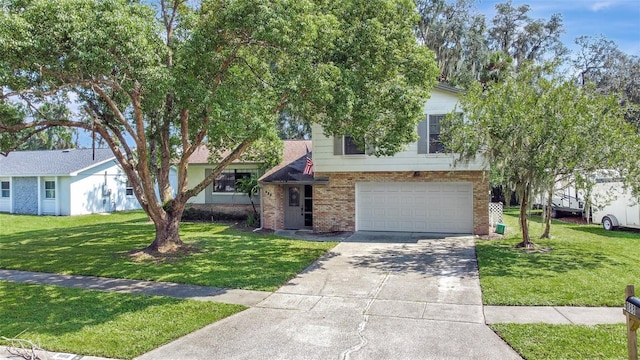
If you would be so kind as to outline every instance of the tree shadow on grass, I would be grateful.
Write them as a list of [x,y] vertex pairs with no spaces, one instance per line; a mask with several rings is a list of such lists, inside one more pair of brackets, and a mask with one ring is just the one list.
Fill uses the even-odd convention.
[[151,297],[117,294],[94,291],[84,291],[53,286],[29,285],[0,282],[0,292],[11,294],[0,298],[0,320],[3,337],[14,337],[25,331],[45,334],[58,335],[80,331],[84,327],[108,322],[126,313],[135,312],[151,306],[160,306],[178,303],[182,300],[163,297]]
[[144,248],[152,241],[154,232],[153,224],[137,219],[132,221],[24,231],[6,235],[0,240],[0,268],[79,275],[90,275],[117,278],[164,281],[208,286],[262,290],[274,290],[297,274],[326,252],[330,244],[288,240],[232,230],[225,226],[209,224],[181,224],[181,231],[184,241],[191,246],[197,247],[198,251],[164,259],[151,258],[137,262],[128,255],[132,250]]
[[556,249],[546,252],[527,252],[509,245],[500,245],[485,243],[479,243],[477,247],[480,271],[483,276],[514,276],[524,278],[544,277],[551,273],[559,274],[577,270],[584,271],[589,271],[618,264],[602,252],[568,248]]
[[592,225],[588,226],[582,225],[576,225],[571,229],[578,231],[601,236],[603,237],[617,239],[626,239],[640,241],[640,229],[620,228],[613,231],[609,231],[605,230],[600,227],[595,227]]

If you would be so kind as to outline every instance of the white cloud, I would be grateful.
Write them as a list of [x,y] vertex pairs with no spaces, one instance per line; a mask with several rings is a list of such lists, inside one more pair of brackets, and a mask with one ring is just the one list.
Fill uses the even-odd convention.
[[590,8],[592,11],[596,12],[600,10],[608,8],[614,5],[614,2],[612,1],[598,1],[591,5]]

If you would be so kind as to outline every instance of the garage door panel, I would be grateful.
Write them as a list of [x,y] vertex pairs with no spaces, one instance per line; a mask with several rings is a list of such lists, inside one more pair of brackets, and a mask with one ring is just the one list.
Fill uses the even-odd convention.
[[471,233],[473,229],[473,192],[471,183],[417,182],[396,183],[392,182],[367,182],[356,184],[356,225],[358,230],[385,231],[439,232],[448,233]]

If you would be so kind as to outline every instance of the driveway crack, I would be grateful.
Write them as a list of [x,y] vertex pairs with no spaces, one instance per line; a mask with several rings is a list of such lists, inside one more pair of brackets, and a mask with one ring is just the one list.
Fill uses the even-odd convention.
[[367,314],[373,303],[376,300],[384,285],[387,281],[391,273],[387,271],[384,277],[377,286],[373,295],[368,301],[363,311],[363,316],[362,320],[359,324],[357,330],[357,334],[360,340],[360,343],[355,345],[341,353],[340,358],[342,360],[349,360],[352,353],[356,352],[362,349],[368,342],[367,338],[363,334],[363,333],[369,320],[369,315]]

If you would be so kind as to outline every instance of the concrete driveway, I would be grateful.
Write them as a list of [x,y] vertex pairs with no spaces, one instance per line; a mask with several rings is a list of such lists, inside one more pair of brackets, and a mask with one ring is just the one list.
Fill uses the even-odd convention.
[[138,359],[460,359],[520,359],[518,355],[485,325],[482,307],[473,238],[468,236],[444,238],[414,234],[387,234],[358,232],[256,306],[204,328],[144,355]]

